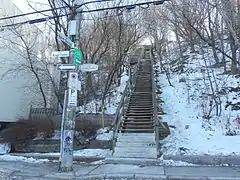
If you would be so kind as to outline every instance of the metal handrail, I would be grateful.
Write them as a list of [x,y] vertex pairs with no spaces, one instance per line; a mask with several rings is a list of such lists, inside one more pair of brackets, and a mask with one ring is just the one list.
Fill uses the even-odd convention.
[[159,155],[158,149],[160,148],[159,145],[159,127],[158,110],[157,106],[156,93],[156,84],[154,75],[154,71],[153,60],[151,57],[151,63],[152,73],[151,71],[152,77],[152,95],[153,111],[153,115],[154,127],[155,137],[157,152],[158,157]]
[[113,147],[116,145],[114,145],[115,143],[117,134],[122,118],[122,116],[124,112],[126,107],[124,106],[128,103],[127,102],[129,95],[129,82],[127,82],[125,89],[121,98],[120,102],[116,111],[115,118],[115,120],[113,124],[114,129],[113,132]]
[[[131,95],[131,90],[129,89],[133,88],[130,86],[130,79],[129,79],[126,86],[122,96],[118,107],[116,111],[114,125],[113,123],[114,128],[113,135],[113,147],[115,147],[115,143],[117,139],[117,133],[119,129],[120,125],[122,121],[122,117],[125,113],[127,106],[128,108],[130,93]],[[139,60],[138,63],[133,74],[134,76],[133,80],[133,84],[135,87],[136,79],[136,74],[138,70],[139,66]]]

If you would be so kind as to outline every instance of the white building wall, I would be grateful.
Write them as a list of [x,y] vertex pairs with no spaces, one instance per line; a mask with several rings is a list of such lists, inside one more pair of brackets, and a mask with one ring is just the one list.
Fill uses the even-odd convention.
[[[17,120],[21,118],[28,118],[30,106],[43,107],[43,99],[40,93],[36,78],[33,73],[26,68],[25,65],[28,65],[27,60],[24,55],[24,50],[18,45],[12,45],[15,43],[10,43],[8,40],[19,43],[20,42],[16,36],[12,34],[8,29],[4,31],[0,31],[0,121],[5,121],[12,122]],[[19,14],[21,13],[11,2],[11,0],[0,0],[1,7],[0,12],[0,17],[5,16],[6,11],[8,15]],[[49,81],[44,83],[44,90],[47,90],[47,100],[50,105],[53,98],[52,95],[53,94]],[[35,47],[36,53],[41,47],[43,42],[43,36],[39,35],[38,46],[39,47]],[[28,25],[30,29],[26,29],[25,28],[26,32],[36,30],[34,25]],[[31,43],[31,38],[35,37],[28,37]],[[1,25],[7,22],[0,22]],[[21,53],[21,49],[23,50]]]

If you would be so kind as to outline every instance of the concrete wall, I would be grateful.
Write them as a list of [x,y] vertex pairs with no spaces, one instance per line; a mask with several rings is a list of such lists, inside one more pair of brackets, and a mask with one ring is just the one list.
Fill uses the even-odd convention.
[[[4,121],[11,122],[15,121],[19,118],[28,118],[30,106],[39,107],[43,107],[43,99],[40,93],[36,78],[33,73],[29,69],[29,63],[27,58],[26,51],[22,46],[19,36],[18,36],[10,30],[6,29],[4,31],[0,31],[0,121]],[[38,53],[41,48],[44,44],[44,37],[39,29],[34,25],[28,25],[20,27],[22,31],[20,32],[25,33],[24,39],[30,44],[38,38],[36,42],[37,42],[32,51],[34,55]],[[14,5],[13,5],[11,0],[0,0],[1,7],[0,10],[0,17],[7,16],[15,14],[21,14],[18,8]],[[49,105],[53,100],[52,96],[53,92],[50,85],[50,81],[45,77],[43,72],[41,78],[46,81],[43,85],[44,90],[47,92],[47,101]],[[3,25],[11,22],[7,21],[0,21],[0,24]],[[27,19],[16,19],[16,21],[22,21]],[[38,63],[37,60],[34,64],[35,68]],[[37,30],[38,33],[34,35]],[[46,49],[46,43],[45,46]],[[39,65],[40,68],[40,62]]]

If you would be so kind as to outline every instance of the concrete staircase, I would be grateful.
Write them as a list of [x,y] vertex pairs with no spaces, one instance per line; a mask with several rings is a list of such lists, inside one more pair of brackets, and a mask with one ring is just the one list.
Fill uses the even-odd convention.
[[149,158],[149,159],[153,158],[157,158],[157,151],[155,141],[155,137],[154,133],[119,133],[116,145],[114,154],[113,155],[114,158]]
[[118,133],[117,140],[114,153],[112,158],[125,158],[148,159],[153,159],[157,158],[157,150],[156,146],[154,129],[153,112],[154,107],[153,106],[152,83],[152,63],[150,59],[145,60],[141,60],[139,65],[139,69],[137,73],[136,78],[135,88],[130,97],[128,106],[126,111],[123,117]]

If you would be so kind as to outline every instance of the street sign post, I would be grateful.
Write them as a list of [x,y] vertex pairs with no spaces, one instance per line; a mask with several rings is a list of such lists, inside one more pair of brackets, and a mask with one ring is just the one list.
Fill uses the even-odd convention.
[[55,57],[59,58],[60,57],[69,57],[69,51],[54,51],[53,53],[52,51],[52,56]]
[[75,48],[74,51],[74,64],[78,66],[81,64],[83,55],[81,50],[77,48]]
[[87,64],[82,64],[80,67],[80,71],[87,72],[97,71],[98,69],[98,65],[94,64],[86,63]]
[[59,64],[58,66],[58,70],[63,71],[72,71],[76,70],[76,66],[72,64]]

